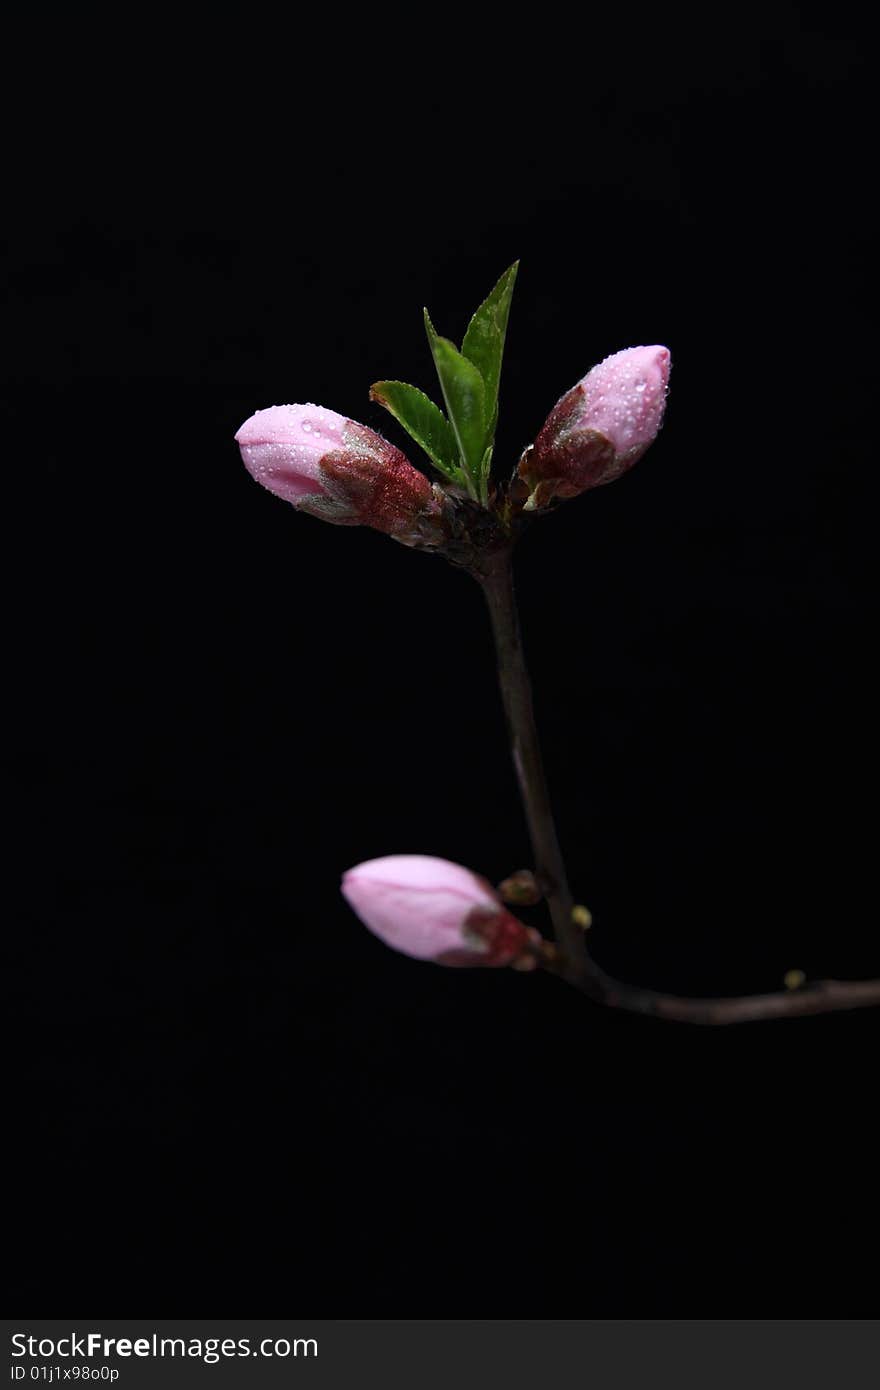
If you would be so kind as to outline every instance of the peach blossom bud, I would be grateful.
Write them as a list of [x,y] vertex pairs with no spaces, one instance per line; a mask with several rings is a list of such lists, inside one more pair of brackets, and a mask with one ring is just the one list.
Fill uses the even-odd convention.
[[529,510],[546,504],[553,496],[567,498],[614,480],[638,461],[655,439],[663,419],[670,366],[670,353],[665,346],[634,347],[612,355],[596,366],[557,403],[534,442],[520,460],[519,472],[530,488]]
[[341,892],[365,925],[389,946],[412,957],[452,966],[499,966],[514,964],[521,968],[534,968],[542,941],[539,934],[510,915],[488,882],[461,866],[439,858],[417,855],[398,855],[367,861],[344,873]]
[[254,413],[235,434],[246,468],[258,482],[299,509],[335,523],[345,525],[365,524],[410,543],[418,543],[439,515],[440,508],[429,480],[409,463],[404,454],[373,431],[330,410],[310,404],[274,406]]

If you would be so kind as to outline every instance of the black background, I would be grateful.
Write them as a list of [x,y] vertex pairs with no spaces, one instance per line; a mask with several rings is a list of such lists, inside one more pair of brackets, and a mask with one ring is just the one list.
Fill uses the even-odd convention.
[[599,33],[586,17],[553,20],[477,51],[468,33],[429,63],[424,35],[389,60],[378,20],[289,44],[241,15],[237,54],[161,42],[134,90],[140,37],[116,35],[114,55],[64,92],[41,86],[13,163],[5,536],[13,677],[6,747],[21,907],[10,932],[20,1090],[10,1101],[8,1232],[19,1308],[228,1316],[855,1316],[877,1311],[858,1256],[877,1242],[875,1012],[711,1032],[599,1011],[550,978],[435,969],[392,955],[362,928],[337,894],[342,869],[386,852],[438,853],[497,878],[528,862],[479,593],[467,577],[367,530],[334,528],[297,514],[248,479],[231,436],[257,407],[314,400],[405,440],[366,395],[373,379],[399,376],[434,390],[420,306],[453,338],[502,269],[519,255],[496,458],[512,462],[560,394],[605,354],[634,343],[667,342],[674,364],[666,428],[631,476],[566,506],[524,540],[517,576],[551,783],[576,894],[593,908],[595,956],[625,979],[701,994],[774,989],[787,969],[847,977],[880,972],[865,815],[867,570],[874,523],[868,495],[876,390],[867,314],[870,69],[862,41],[779,6],[749,35],[718,20],[687,31]]

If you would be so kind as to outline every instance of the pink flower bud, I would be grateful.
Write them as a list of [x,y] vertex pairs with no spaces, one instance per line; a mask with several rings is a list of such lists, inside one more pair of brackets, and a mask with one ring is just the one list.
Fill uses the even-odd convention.
[[514,964],[526,970],[535,967],[542,940],[539,934],[510,915],[488,882],[460,866],[439,858],[417,855],[400,855],[371,860],[346,871],[342,883],[342,894],[367,927],[388,945],[412,957],[452,966],[499,966]]
[[631,348],[612,355],[596,366],[557,403],[534,442],[522,457],[518,470],[531,489],[530,507],[542,506],[554,496],[570,498],[588,489],[613,481],[640,459],[656,437],[663,418],[671,358],[668,349],[660,345]]
[[428,519],[438,517],[440,508],[429,480],[409,463],[403,453],[368,428],[327,409],[309,404],[274,406],[254,413],[235,434],[246,468],[258,482],[299,509],[335,523],[345,525],[365,524],[401,539],[415,541]]

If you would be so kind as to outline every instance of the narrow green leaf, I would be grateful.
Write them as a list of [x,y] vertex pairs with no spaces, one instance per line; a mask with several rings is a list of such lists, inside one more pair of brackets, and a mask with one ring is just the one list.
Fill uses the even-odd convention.
[[426,309],[425,326],[451,424],[453,428],[463,466],[472,484],[476,495],[481,494],[480,466],[484,457],[487,426],[485,387],[482,376],[476,366],[461,354],[452,342],[436,334]]
[[425,452],[439,471],[458,484],[465,485],[465,479],[458,462],[459,454],[454,430],[437,405],[425,394],[413,386],[398,381],[383,381],[372,384],[369,397],[386,408]]
[[502,361],[510,306],[519,264],[518,260],[504,272],[491,292],[472,317],[462,345],[462,353],[479,371],[484,381],[486,390],[486,408],[491,430],[485,442],[487,446],[492,445],[497,417],[497,404]]
[[491,443],[485,451],[480,468],[480,479],[481,499],[485,504],[488,499],[488,482],[490,474],[494,445]]

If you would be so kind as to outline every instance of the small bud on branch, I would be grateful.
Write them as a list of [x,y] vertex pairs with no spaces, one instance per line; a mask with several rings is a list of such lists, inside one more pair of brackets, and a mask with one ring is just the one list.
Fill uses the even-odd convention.
[[542,890],[531,870],[519,870],[502,881],[498,886],[498,892],[504,901],[513,905],[524,906],[532,906],[537,904],[542,900],[543,894]]

